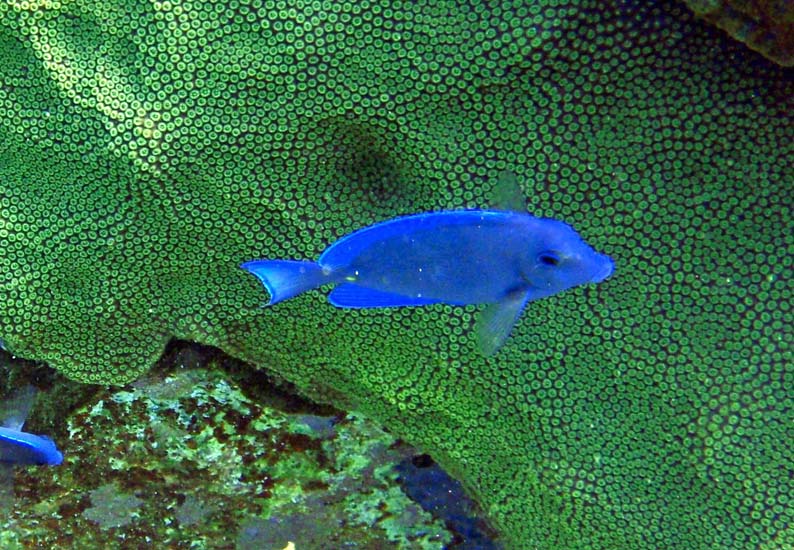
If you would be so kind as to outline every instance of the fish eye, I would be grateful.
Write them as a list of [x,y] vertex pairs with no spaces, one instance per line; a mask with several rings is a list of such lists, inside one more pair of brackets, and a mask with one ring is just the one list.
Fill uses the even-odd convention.
[[558,254],[552,251],[544,251],[538,255],[538,262],[543,265],[550,266],[557,266],[560,261]]

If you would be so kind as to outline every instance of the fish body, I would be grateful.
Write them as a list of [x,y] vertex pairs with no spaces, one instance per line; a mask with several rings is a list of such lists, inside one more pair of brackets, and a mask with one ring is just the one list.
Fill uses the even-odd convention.
[[18,465],[58,465],[62,463],[64,457],[51,439],[45,436],[38,435],[23,431],[22,427],[32,405],[36,390],[31,386],[26,386],[17,392],[1,405],[6,415],[0,430],[0,463]]
[[[562,222],[536,218],[528,214],[488,210],[446,211],[401,217],[367,227],[337,241],[324,252],[317,262],[331,282],[345,281],[353,286],[374,289],[395,295],[395,302],[402,302],[397,296],[407,298],[407,305],[414,305],[413,300],[461,305],[501,302],[507,294],[516,291],[529,292],[534,300],[591,280],[599,275],[597,269],[583,269],[581,240],[571,228]],[[347,292],[341,293],[338,286],[330,295],[331,302],[342,307],[368,307],[368,303],[348,303]],[[556,255],[556,261],[576,264],[575,271],[558,264],[553,270],[539,259],[544,253]],[[611,273],[611,261],[605,264]]]
[[255,275],[270,293],[269,306],[325,284],[336,284],[328,299],[336,307],[351,308],[418,306],[440,303],[456,305],[488,304],[476,326],[480,350],[486,355],[494,354],[503,343],[527,302],[543,298],[582,284],[601,282],[613,272],[614,264],[610,258],[593,250],[569,225],[554,219],[538,218],[523,212],[484,209],[431,212],[399,217],[366,227],[341,238],[326,249],[316,262],[288,260],[252,260],[240,266]]

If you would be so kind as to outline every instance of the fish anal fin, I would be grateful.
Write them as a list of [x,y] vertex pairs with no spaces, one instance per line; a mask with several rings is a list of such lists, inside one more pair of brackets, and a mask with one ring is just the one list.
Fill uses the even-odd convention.
[[387,292],[349,283],[345,283],[337,286],[333,289],[328,298],[332,305],[342,308],[366,308],[389,307],[422,306],[440,302],[437,300],[410,296]]
[[481,354],[487,357],[495,354],[503,345],[521,314],[524,307],[530,298],[530,293],[525,291],[514,291],[509,294],[500,302],[488,304],[480,314],[476,322],[475,329],[478,347]]

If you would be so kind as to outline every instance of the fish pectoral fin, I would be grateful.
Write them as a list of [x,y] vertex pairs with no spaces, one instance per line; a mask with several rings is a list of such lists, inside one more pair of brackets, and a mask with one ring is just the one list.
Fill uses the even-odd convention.
[[438,300],[416,297],[387,292],[349,283],[345,283],[337,286],[333,289],[328,298],[332,305],[342,308],[366,308],[389,307],[420,306],[439,303]]
[[501,348],[521,314],[525,305],[530,297],[530,292],[516,291],[507,295],[505,299],[499,302],[487,305],[478,317],[475,327],[478,349],[483,356],[492,356]]

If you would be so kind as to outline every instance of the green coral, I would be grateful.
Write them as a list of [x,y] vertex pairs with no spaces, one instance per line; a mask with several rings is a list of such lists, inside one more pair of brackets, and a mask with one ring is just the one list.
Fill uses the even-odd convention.
[[[477,497],[514,548],[772,548],[791,538],[792,420],[792,209],[794,126],[790,76],[690,19],[685,10],[667,3],[455,2],[155,2],[13,1],[0,6],[0,337],[15,354],[45,360],[73,379],[122,384],[145,372],[171,336],[212,344],[288,380],[303,394],[364,412],[431,453]],[[362,311],[337,311],[316,291],[264,310],[265,291],[236,265],[250,258],[315,258],[334,238],[378,220],[408,212],[484,205],[493,177],[504,168],[519,174],[534,213],[571,222],[594,247],[616,258],[616,275],[605,283],[533,303],[496,359],[478,358],[470,336],[474,308],[441,307]]]

